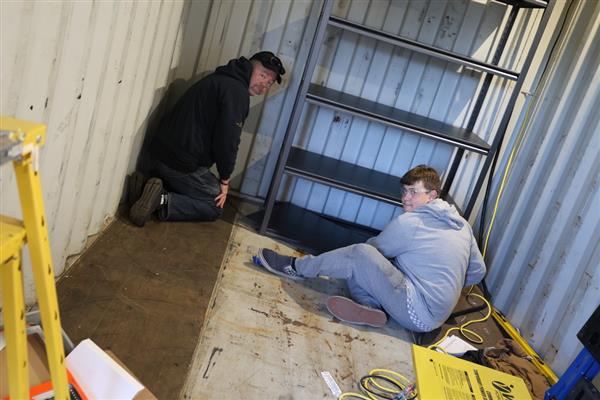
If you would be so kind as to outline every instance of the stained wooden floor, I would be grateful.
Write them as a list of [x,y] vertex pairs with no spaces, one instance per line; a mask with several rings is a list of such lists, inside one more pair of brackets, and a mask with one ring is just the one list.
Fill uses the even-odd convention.
[[232,228],[233,212],[228,212],[224,219],[209,223],[165,223],[151,222],[141,229],[133,226],[123,219],[118,219],[106,230],[59,281],[57,287],[63,328],[75,344],[88,337],[102,348],[112,350],[159,399],[173,399],[177,398],[185,380],[199,336],[206,311]]
[[271,274],[261,267],[254,266],[251,260],[258,247],[267,247],[284,254],[295,254],[291,248],[236,225],[231,238],[201,338],[184,392],[184,399],[258,399],[262,398],[281,399],[306,399],[335,398],[321,376],[321,372],[329,372],[343,391],[356,391],[358,379],[374,368],[391,369],[414,381],[410,333],[391,321],[382,330],[343,324],[331,317],[324,305],[329,294],[346,294],[344,282],[319,278],[296,282]]

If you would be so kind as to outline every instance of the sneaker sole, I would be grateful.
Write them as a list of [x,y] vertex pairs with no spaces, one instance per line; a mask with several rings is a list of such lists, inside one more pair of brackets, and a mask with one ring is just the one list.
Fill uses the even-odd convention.
[[262,251],[259,251],[258,256],[261,263],[264,268],[276,275],[290,279],[296,281],[302,281],[305,279],[304,278],[296,276],[296,277],[281,273],[281,272],[274,269],[270,267],[268,262],[267,262],[263,256]]
[[345,322],[360,325],[365,325],[378,328],[384,327],[387,321],[387,316],[383,311],[363,306],[346,297],[338,296],[332,296],[327,299],[326,305],[329,312],[338,319]]
[[159,199],[163,188],[161,179],[155,178],[151,178],[145,186],[141,196],[133,205],[130,210],[129,216],[131,221],[136,225],[140,227],[144,226],[149,219],[156,208],[156,203],[160,201]]

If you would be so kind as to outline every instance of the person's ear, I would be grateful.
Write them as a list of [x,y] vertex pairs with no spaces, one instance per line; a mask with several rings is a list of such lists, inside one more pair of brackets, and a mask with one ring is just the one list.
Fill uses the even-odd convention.
[[433,189],[429,194],[429,200],[432,201],[438,198],[439,196],[439,194],[437,190]]

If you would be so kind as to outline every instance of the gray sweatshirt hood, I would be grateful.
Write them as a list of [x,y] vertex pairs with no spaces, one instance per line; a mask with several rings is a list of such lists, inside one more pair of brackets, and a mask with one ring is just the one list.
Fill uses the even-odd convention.
[[462,229],[466,221],[462,218],[454,206],[440,199],[435,199],[429,203],[414,210],[413,212],[429,214],[437,219],[446,223],[451,229],[458,230]]

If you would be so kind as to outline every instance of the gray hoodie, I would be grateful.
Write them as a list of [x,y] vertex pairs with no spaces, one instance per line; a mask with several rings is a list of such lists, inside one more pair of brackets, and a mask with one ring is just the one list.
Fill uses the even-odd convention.
[[367,243],[377,248],[386,258],[390,259],[407,276],[407,291],[415,311],[421,321],[433,329],[442,325],[456,305],[463,287],[479,283],[486,273],[486,267],[473,235],[471,227],[465,219],[460,216],[455,207],[440,199],[436,199],[428,204],[401,215],[391,221],[378,236],[369,239]]

